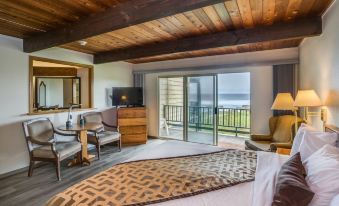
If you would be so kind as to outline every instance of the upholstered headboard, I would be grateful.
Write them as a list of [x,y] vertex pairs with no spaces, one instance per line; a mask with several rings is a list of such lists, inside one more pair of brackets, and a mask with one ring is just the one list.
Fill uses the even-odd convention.
[[339,127],[337,127],[333,125],[325,125],[325,132],[332,132],[337,133],[338,137],[337,143],[337,147],[339,147]]

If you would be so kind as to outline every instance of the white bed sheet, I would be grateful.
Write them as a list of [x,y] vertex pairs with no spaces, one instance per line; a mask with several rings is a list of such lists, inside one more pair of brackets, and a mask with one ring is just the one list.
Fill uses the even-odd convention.
[[[214,191],[193,196],[185,198],[178,199],[152,205],[163,206],[226,206],[251,206],[251,190],[253,182],[248,182],[246,183],[242,183],[237,185]],[[149,159],[169,157],[198,154],[206,153],[223,150],[222,148],[211,146],[194,143],[189,143],[178,141],[172,140],[174,141],[164,141],[158,145],[156,149],[151,150],[145,150],[140,153],[136,156],[126,161],[132,161],[144,159]]]

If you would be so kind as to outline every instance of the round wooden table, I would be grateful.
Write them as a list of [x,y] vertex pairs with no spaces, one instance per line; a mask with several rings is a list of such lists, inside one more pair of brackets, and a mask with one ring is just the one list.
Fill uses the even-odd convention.
[[[82,162],[85,163],[90,164],[90,159],[94,158],[96,156],[94,155],[88,155],[87,144],[87,131],[95,131],[103,127],[102,124],[94,123],[87,123],[83,125],[77,124],[75,124],[71,127],[61,126],[57,128],[62,131],[75,132],[79,135],[80,142],[82,146]],[[68,166],[72,166],[81,163],[79,155],[78,157],[71,161],[68,165]]]

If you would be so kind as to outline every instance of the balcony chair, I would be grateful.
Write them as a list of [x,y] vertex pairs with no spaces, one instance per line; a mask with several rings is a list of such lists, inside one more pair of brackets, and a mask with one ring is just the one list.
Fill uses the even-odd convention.
[[85,123],[95,123],[102,124],[101,128],[95,131],[88,131],[88,143],[93,144],[96,146],[97,153],[98,157],[99,160],[100,158],[100,147],[103,145],[115,142],[117,142],[119,150],[120,152],[121,150],[121,135],[118,131],[118,129],[116,126],[110,125],[106,123],[103,121],[101,112],[91,112],[83,114],[81,116],[85,121]]
[[[270,134],[266,135],[260,135],[254,134],[250,136],[250,140],[245,140],[245,145],[246,149],[250,150],[261,151],[265,151],[276,152],[277,148],[285,148],[289,149],[292,147],[293,139],[295,135],[295,116],[291,115],[282,115],[284,116],[270,117],[269,122]],[[303,120],[299,117],[297,121],[299,127]]]
[[[60,162],[65,159],[69,157],[78,153],[81,162],[82,160],[81,144],[76,134],[69,134],[59,132],[55,130],[51,121],[47,118],[39,118],[30,120],[23,122],[24,133],[28,148],[30,159],[30,163],[29,167],[28,176],[32,177],[35,161],[41,161],[54,162],[56,166],[56,171],[58,180],[61,181],[60,166]],[[63,136],[68,136],[67,141],[56,141],[56,134]]]

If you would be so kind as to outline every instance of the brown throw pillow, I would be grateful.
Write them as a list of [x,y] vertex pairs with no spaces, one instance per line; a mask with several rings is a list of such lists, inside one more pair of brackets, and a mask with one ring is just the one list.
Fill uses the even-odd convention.
[[301,160],[300,153],[298,153],[293,156],[285,163],[283,165],[279,173],[272,204],[272,206],[307,206],[311,201],[314,195],[314,194],[310,189],[307,184],[303,174],[304,169]]

